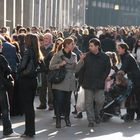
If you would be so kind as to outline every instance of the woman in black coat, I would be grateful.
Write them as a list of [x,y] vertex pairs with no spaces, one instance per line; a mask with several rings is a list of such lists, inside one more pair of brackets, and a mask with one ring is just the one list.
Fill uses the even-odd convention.
[[39,49],[39,41],[37,36],[33,34],[28,34],[27,36],[26,34],[25,41],[26,49],[24,53],[23,58],[22,60],[18,71],[19,75],[19,88],[21,103],[23,111],[25,115],[25,131],[23,135],[20,136],[22,137],[33,137],[35,134],[35,118],[34,103],[35,93],[36,95],[37,81],[36,77],[37,75],[36,70],[39,62],[42,58],[42,56]]
[[117,49],[118,53],[120,56],[122,65],[120,69],[122,73],[123,71],[125,75],[126,73],[128,77],[128,79],[130,79],[132,81],[133,85],[132,92],[131,94],[126,101],[126,105],[127,113],[123,119],[126,121],[130,121],[134,119],[135,111],[137,115],[137,118],[135,119],[139,120],[140,118],[140,107],[139,109],[140,103],[140,70],[138,65],[135,59],[128,51],[129,48],[127,44],[126,43],[122,43],[118,45]]

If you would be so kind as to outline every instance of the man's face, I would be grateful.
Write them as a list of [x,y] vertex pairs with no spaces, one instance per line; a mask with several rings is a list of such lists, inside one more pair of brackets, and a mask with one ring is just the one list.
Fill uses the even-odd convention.
[[44,35],[44,45],[46,45],[46,46],[50,44],[51,40],[51,38],[50,37],[46,35],[45,37]]
[[124,49],[119,46],[117,46],[117,51],[119,55],[123,55],[125,53],[125,49]]
[[89,48],[90,52],[95,53],[99,52],[98,51],[98,46],[95,46],[94,43],[89,43]]

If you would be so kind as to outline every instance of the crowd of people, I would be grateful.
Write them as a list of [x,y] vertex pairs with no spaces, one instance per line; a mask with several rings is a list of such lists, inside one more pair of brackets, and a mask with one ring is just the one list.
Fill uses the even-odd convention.
[[[139,107],[140,103],[140,28],[135,26],[127,27],[112,26],[104,27],[93,27],[85,25],[81,27],[70,27],[60,31],[56,27],[51,27],[44,30],[35,26],[30,28],[25,28],[18,24],[11,34],[7,34],[7,28],[3,26],[0,30],[0,108],[3,125],[3,136],[12,136],[19,135],[13,131],[10,116],[25,115],[25,130],[21,137],[33,137],[35,134],[35,116],[34,101],[35,95],[39,95],[40,104],[36,109],[43,109],[54,110],[54,116],[56,119],[56,128],[61,128],[61,121],[63,116],[67,127],[71,126],[70,116],[71,110],[71,94],[74,92],[75,102],[73,114],[76,114],[75,118],[82,118],[82,112],[77,113],[76,105],[79,87],[83,88],[85,95],[85,107],[88,123],[89,121],[88,127],[94,127],[95,123],[97,124],[102,121],[100,114],[105,102],[106,95],[115,83],[119,85],[123,86],[127,83],[118,81],[119,77],[123,78],[126,77],[131,80],[133,85],[131,93],[125,101],[126,113],[122,118],[125,121],[140,120],[140,111]],[[52,70],[59,69],[64,66],[66,71],[64,80],[59,83],[54,83],[48,80],[49,75]],[[9,83],[14,81],[14,84],[9,86]],[[137,116],[135,119],[135,112]]]

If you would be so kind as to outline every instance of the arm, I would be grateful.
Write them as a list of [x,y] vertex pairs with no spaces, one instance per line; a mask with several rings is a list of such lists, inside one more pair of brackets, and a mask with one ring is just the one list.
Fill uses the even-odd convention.
[[6,74],[7,75],[12,73],[12,70],[8,63],[8,62],[5,57],[1,57],[1,62],[0,62],[2,70],[3,68],[4,74]]
[[103,79],[105,80],[108,76],[110,72],[111,68],[111,64],[108,56],[106,58],[105,64],[104,75]]
[[18,70],[19,72],[23,71],[26,67],[28,63],[29,59],[30,55],[29,57],[30,53],[29,55],[29,50],[26,50],[24,53],[23,58],[21,62],[20,66]]
[[49,66],[50,71],[51,70],[58,69],[62,66],[63,66],[67,63],[66,62],[65,60],[62,60],[61,55],[60,57],[57,53],[55,54],[54,55],[51,60]]

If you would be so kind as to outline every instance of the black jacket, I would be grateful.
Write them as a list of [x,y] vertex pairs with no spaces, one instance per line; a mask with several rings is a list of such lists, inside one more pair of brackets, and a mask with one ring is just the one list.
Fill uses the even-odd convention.
[[79,79],[81,79],[83,80],[79,82],[82,84],[82,85],[84,89],[104,89],[105,81],[105,80],[107,77],[110,71],[111,67],[110,61],[108,56],[105,53],[101,52],[100,52],[97,54],[96,55],[90,52],[89,52],[85,58],[84,62],[84,66],[83,67],[81,70],[81,74],[79,74],[83,77]]
[[0,87],[4,85],[4,81],[2,80],[6,79],[7,75],[9,75],[12,71],[5,57],[0,53]]
[[128,52],[127,52],[121,56],[121,64],[122,62],[121,70],[123,70],[127,75],[130,80],[132,80],[132,81],[134,85],[134,86],[138,86],[139,88],[140,84],[140,70],[138,65],[134,57]]
[[35,77],[37,73],[36,69],[37,70],[38,63],[36,59],[34,51],[31,49],[26,49],[24,53],[23,57],[18,69],[18,73],[21,77],[23,71],[27,68],[27,65],[30,65],[30,59],[34,60],[33,61],[34,67],[34,73],[31,73],[33,74],[28,77]]

